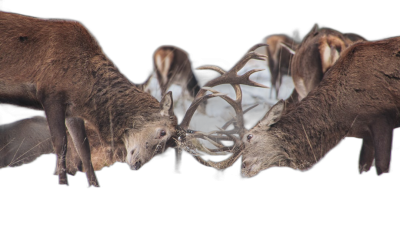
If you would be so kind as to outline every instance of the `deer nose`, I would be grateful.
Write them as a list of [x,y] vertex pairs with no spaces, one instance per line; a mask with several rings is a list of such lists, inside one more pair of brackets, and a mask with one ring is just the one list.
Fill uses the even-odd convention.
[[241,168],[244,169],[246,168],[246,164],[247,163],[243,162]]
[[136,170],[140,169],[141,165],[142,165],[141,162],[142,161],[138,161],[133,165],[132,164],[131,169]]

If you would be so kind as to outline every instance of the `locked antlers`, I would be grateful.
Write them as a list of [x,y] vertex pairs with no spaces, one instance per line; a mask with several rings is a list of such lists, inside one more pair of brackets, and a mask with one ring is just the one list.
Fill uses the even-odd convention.
[[[217,66],[204,66],[197,68],[202,70],[209,69],[218,72],[221,76],[207,82],[202,89],[198,93],[186,113],[180,125],[180,134],[178,134],[178,147],[189,152],[199,146],[194,146],[190,139],[198,138],[206,140],[216,147],[216,149],[212,149],[206,148],[203,144],[201,147],[207,151],[212,153],[225,152],[229,152],[234,153],[227,159],[220,162],[206,161],[198,155],[193,154],[194,158],[202,164],[208,166],[218,169],[224,169],[230,166],[241,156],[244,145],[242,141],[245,131],[243,114],[256,106],[256,105],[249,108],[244,111],[242,109],[242,92],[240,84],[256,87],[268,88],[265,86],[249,79],[253,73],[262,71],[258,69],[253,69],[240,76],[236,74],[240,71],[250,59],[265,60],[268,58],[264,55],[262,55],[255,52],[256,49],[263,46],[268,46],[265,44],[258,44],[253,46],[241,60],[235,64],[233,68],[226,72],[221,68]],[[235,109],[236,116],[218,130],[209,132],[207,133],[199,131],[188,130],[189,124],[194,114],[201,102],[212,97],[219,97],[223,99]],[[235,89],[236,99],[233,99],[211,88],[222,84],[229,84]],[[224,146],[221,142],[226,140],[235,142],[232,146]],[[226,130],[229,125],[233,124],[234,128],[231,130]],[[213,94],[205,95],[208,90]]]

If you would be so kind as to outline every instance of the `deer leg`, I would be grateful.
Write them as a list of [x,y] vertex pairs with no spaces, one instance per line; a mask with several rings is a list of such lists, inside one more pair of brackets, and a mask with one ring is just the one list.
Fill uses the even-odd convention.
[[392,140],[393,134],[393,127],[390,122],[388,118],[382,117],[384,118],[378,118],[374,123],[371,128],[373,140],[375,151],[375,164],[378,175],[389,172],[390,161],[391,155]]
[[46,99],[43,103],[43,105],[47,119],[52,139],[53,147],[55,152],[57,156],[56,170],[59,177],[59,184],[63,184],[68,185],[66,170],[66,162],[67,140],[65,122],[65,111],[66,109],[64,104],[57,100],[53,101],[53,99]]
[[360,154],[359,163],[359,169],[360,175],[364,170],[365,172],[369,171],[372,165],[374,158],[375,152],[374,145],[371,134],[368,134],[368,136],[363,138],[363,142]]
[[89,141],[87,137],[83,120],[75,117],[76,118],[70,118],[66,119],[68,130],[71,136],[76,150],[81,160],[82,160],[83,166],[86,171],[86,175],[88,180],[89,186],[94,185],[92,186],[99,187],[98,181],[97,181],[92,163],[90,150]]

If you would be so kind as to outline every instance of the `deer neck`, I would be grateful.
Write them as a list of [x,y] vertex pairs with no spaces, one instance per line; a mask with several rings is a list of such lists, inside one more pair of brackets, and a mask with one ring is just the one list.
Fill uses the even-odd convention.
[[271,128],[276,136],[282,144],[284,150],[289,156],[289,166],[295,169],[305,170],[311,167],[322,158],[325,154],[342,140],[349,132],[354,122],[357,118],[357,115],[353,115],[342,108],[343,103],[338,100],[340,98],[330,98],[326,92],[320,91],[320,92],[306,98],[297,106],[296,110],[292,110],[282,117],[275,127]]
[[86,118],[83,118],[98,127],[98,131],[102,139],[109,144],[122,141],[122,136],[126,129],[132,129],[135,123],[148,120],[151,115],[160,111],[159,102],[151,95],[140,90],[123,75],[118,70],[105,56],[97,56],[92,59],[93,68],[91,72],[94,78],[94,83],[90,94],[84,106],[84,111],[80,113]]

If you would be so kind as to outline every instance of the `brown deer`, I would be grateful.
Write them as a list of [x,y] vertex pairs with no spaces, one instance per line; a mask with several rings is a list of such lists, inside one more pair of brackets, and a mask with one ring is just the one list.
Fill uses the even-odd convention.
[[271,79],[271,95],[274,88],[275,90],[275,95],[277,99],[279,91],[282,81],[282,77],[284,74],[291,75],[290,68],[293,55],[285,48],[280,44],[284,44],[292,49],[296,49],[299,44],[297,41],[284,34],[278,34],[276,35],[271,35],[265,38],[264,41],[268,46],[266,49],[266,54],[268,57],[268,66],[270,71]]
[[156,154],[164,151],[166,143],[175,132],[177,120],[173,112],[173,101],[171,93],[167,93],[160,102],[150,95],[138,89],[124,76],[105,55],[95,39],[80,23],[72,21],[39,19],[0,11],[0,103],[7,103],[45,111],[52,139],[52,143],[57,156],[57,168],[60,184],[68,184],[67,180],[65,159],[67,148],[66,128],[71,135],[74,144],[81,158],[90,185],[99,186],[97,181],[91,161],[89,144],[85,132],[84,121],[94,127],[103,141],[113,148],[126,148],[126,162],[134,169],[138,169]]
[[[0,168],[11,166],[11,167],[18,166],[29,163],[33,161],[40,156],[44,154],[55,153],[52,146],[50,132],[46,118],[37,116],[32,118],[25,119],[0,126]],[[101,139],[99,135],[93,127],[86,123],[85,128],[91,151],[91,158],[94,170],[99,170],[106,166],[110,166],[116,162],[124,162],[126,157],[126,151],[124,147],[116,148],[112,148]],[[67,173],[73,175],[78,171],[87,171],[87,168],[84,168],[78,152],[74,145],[67,145],[66,164],[66,169]],[[68,142],[73,143],[71,135],[67,132]]]
[[325,73],[337,60],[343,51],[352,44],[359,41],[366,40],[358,35],[349,33],[347,34],[343,34],[335,30],[328,28],[319,28],[316,23],[311,30],[304,38],[301,43],[297,46],[296,53],[293,57],[291,67],[292,76],[295,87],[299,95],[299,100],[303,99],[309,92],[317,86],[322,79]]
[[313,89],[304,99],[289,110],[285,110],[285,105],[283,101],[278,102],[258,124],[244,135],[243,142],[245,143],[242,160],[242,175],[249,177],[256,175],[262,170],[275,166],[284,166],[296,169],[305,170],[311,167],[346,136],[364,138],[360,161],[360,171],[369,169],[374,158],[378,175],[389,171],[393,128],[400,127],[400,36],[375,42],[362,42],[354,44],[344,51],[336,63],[326,73],[324,78],[317,88]]
[[[139,89],[149,93],[158,99],[161,99],[169,89],[175,85],[179,86],[181,90],[173,91],[175,112],[181,118],[193,100],[196,94],[200,89],[201,84],[193,70],[192,63],[188,53],[184,50],[178,47],[171,45],[162,45],[155,50],[153,54],[153,62],[154,72],[142,83],[136,85]],[[202,106],[202,113],[204,110]]]

